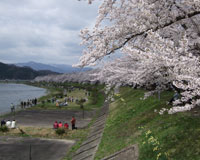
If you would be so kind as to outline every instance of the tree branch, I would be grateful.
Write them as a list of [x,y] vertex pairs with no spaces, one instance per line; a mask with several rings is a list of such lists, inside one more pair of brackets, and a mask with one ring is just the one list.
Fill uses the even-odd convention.
[[127,38],[126,39],[121,45],[113,49],[109,52],[106,54],[108,55],[123,47],[128,42],[135,37],[140,36],[147,32],[151,30],[156,31],[160,29],[162,29],[171,25],[178,22],[188,18],[191,18],[195,16],[200,14],[200,11],[196,11],[194,12],[186,14],[188,15],[177,16],[175,20],[174,21],[172,20],[164,25],[160,26],[158,26],[155,28],[150,28],[144,31],[140,32],[136,34],[134,34]]

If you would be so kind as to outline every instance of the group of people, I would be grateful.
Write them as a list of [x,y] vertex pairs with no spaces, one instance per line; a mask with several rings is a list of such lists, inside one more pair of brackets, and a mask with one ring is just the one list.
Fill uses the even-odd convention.
[[37,105],[38,101],[37,98],[33,98],[35,99],[29,99],[26,101],[21,101],[21,108],[23,109],[27,107],[31,107]]
[[91,94],[91,93],[86,91],[85,94],[86,96],[90,96]]
[[68,106],[68,103],[66,102],[62,102],[59,100],[57,100],[56,103],[56,107]]
[[[59,101],[61,100],[56,100],[56,105],[57,107],[68,106],[68,102],[74,103],[73,102],[77,103],[80,99],[77,98],[72,96],[73,97],[67,97],[67,95],[64,99],[64,102]],[[84,98],[85,102],[88,101],[88,98]]]
[[60,122],[58,123],[56,120],[53,125],[53,128],[56,129],[61,128],[68,129],[69,127],[68,123],[67,122],[63,124],[64,123]]
[[[21,109],[25,109],[27,107],[31,107],[37,105],[38,101],[36,97],[35,99],[29,99],[26,101],[21,101],[20,105],[21,107]],[[11,102],[10,109],[11,109],[11,113],[14,113],[16,109],[16,106],[12,103]]]
[[[52,103],[56,102],[56,105],[57,107],[68,106],[68,103],[75,103],[73,102],[77,103],[81,100],[80,99],[76,97],[70,96],[68,96],[67,92],[69,92],[69,93],[74,90],[73,86],[72,88],[65,89],[63,93],[64,97],[64,101],[65,102],[61,102],[61,101],[57,99],[58,100],[54,99],[53,99]],[[89,96],[92,94],[89,92],[85,91],[85,95],[87,96]],[[85,98],[81,98],[85,100],[85,102],[89,100],[88,99],[86,96]],[[59,98],[63,98],[63,97],[61,97]],[[80,88],[79,89],[80,91]]]
[[1,123],[1,127],[6,126],[9,128],[14,129],[16,128],[16,121],[15,120],[9,121],[11,120],[4,121],[6,120],[2,120]]
[[70,97],[72,96],[67,97],[67,96],[64,98],[65,102],[72,102],[76,101],[77,98],[72,97],[74,96]]
[[[59,124],[56,120],[53,125],[53,128],[56,129],[60,128],[69,129],[69,125],[66,121],[66,123],[59,122]],[[72,130],[77,129],[76,124],[76,120],[74,116],[72,116],[71,123]]]

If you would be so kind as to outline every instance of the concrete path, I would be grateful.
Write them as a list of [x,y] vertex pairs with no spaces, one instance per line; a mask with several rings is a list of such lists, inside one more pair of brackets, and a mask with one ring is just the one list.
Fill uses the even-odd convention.
[[72,160],[93,160],[96,152],[100,143],[103,132],[106,119],[108,111],[108,103],[104,103],[104,105],[101,109],[98,117],[92,126],[92,128],[90,132],[89,136],[88,136],[86,141],[82,143],[81,147],[79,148],[73,157]]
[[73,115],[74,117],[75,115],[77,122],[76,127],[81,128],[86,127],[95,115],[96,113],[96,111],[85,111],[85,117],[83,120],[82,115],[82,111],[63,110],[23,110],[18,112],[17,111],[16,115],[12,115],[4,116],[3,118],[7,120],[9,119],[11,120],[15,119],[19,127],[21,126],[40,127],[52,128],[55,121],[68,122],[70,125],[70,121]]
[[11,137],[1,136],[0,139],[0,160],[59,160],[63,158],[66,154],[68,150],[74,143],[74,141],[64,140],[42,139],[38,138],[20,137]]

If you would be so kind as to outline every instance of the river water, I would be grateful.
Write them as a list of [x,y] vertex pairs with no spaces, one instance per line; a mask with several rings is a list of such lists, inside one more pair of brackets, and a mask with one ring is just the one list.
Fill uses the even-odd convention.
[[26,101],[29,99],[39,98],[40,97],[46,94],[46,89],[35,87],[23,84],[5,83],[0,83],[0,114],[5,113],[10,111],[10,106],[12,102],[15,105],[19,105],[21,101]]

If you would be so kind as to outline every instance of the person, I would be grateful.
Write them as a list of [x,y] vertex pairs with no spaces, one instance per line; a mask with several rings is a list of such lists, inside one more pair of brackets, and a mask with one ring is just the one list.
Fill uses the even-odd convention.
[[67,129],[69,128],[69,126],[67,122],[64,124],[64,128]]
[[37,105],[37,98],[35,98],[35,100],[34,104]]
[[56,102],[55,101],[55,97],[52,98],[52,103]]
[[63,126],[62,122],[59,122],[58,127],[58,128],[62,128]]
[[175,100],[179,99],[180,95],[176,90],[175,93],[171,99],[168,103],[168,104],[172,104]]
[[86,97],[84,99],[86,103],[88,100],[88,98]]
[[73,95],[71,101],[72,103],[74,100]]
[[58,123],[59,122],[55,121],[53,127],[55,129],[59,128],[58,127]]
[[60,109],[63,105],[63,103],[59,103],[59,106],[58,106]]
[[15,105],[14,107],[13,103],[11,103],[11,112],[12,114],[15,110]]
[[77,127],[75,127],[76,121],[75,117],[73,115],[71,121],[72,130],[75,129],[77,129]]
[[66,102],[65,101],[64,106],[68,106],[68,103]]
[[22,100],[21,103],[21,109],[25,108],[23,106],[24,104]]
[[59,107],[60,104],[58,103],[61,101],[57,100],[56,101],[56,107]]
[[67,101],[67,97],[64,98],[65,104]]
[[9,128],[11,128],[11,121],[9,119],[6,123],[6,126]]
[[6,124],[5,120],[2,120],[1,123],[1,127],[6,125]]
[[26,102],[24,100],[24,105],[23,105],[25,109],[26,107]]
[[16,127],[16,121],[14,119],[11,123],[11,129],[15,129]]
[[31,100],[29,100],[29,106],[32,107],[32,105],[33,105]]

